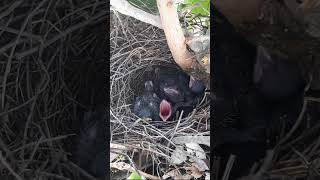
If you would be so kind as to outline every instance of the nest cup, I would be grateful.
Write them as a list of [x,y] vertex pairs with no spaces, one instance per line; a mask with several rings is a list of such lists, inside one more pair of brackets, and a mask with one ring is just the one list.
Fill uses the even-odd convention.
[[[176,148],[171,142],[172,138],[182,136],[208,135],[210,130],[209,125],[210,110],[208,105],[198,109],[187,117],[179,120],[179,118],[170,122],[159,122],[145,121],[136,116],[133,112],[133,107],[134,99],[142,93],[144,89],[144,82],[152,78],[154,67],[163,66],[167,68],[178,68],[174,62],[165,38],[163,30],[157,28],[139,21],[113,12],[115,13],[111,13],[110,56],[110,127],[111,143],[119,144],[128,148],[127,154],[131,157],[138,151],[140,155],[146,155],[145,160],[155,162],[151,169],[156,170],[148,173],[157,172],[164,174],[169,168],[169,161],[171,153]],[[201,104],[208,102],[207,96]],[[161,126],[156,125],[155,123],[161,123]],[[132,164],[132,160],[127,162]]]

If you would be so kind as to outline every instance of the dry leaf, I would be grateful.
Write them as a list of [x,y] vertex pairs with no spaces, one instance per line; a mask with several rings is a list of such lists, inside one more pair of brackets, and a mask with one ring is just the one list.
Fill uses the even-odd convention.
[[193,166],[189,167],[185,167],[186,170],[190,171],[190,175],[194,177],[194,178],[198,178],[202,177],[204,173],[200,171],[199,170],[199,169]]
[[111,162],[118,157],[118,154],[110,152],[110,162]]
[[163,176],[162,178],[165,179],[167,179],[171,177],[173,178],[174,177],[181,176],[181,174],[178,169],[175,169],[170,171],[164,175]]
[[126,170],[130,171],[132,169],[131,165],[128,164],[124,162],[117,162],[113,163],[110,163],[110,167],[113,168],[115,168],[119,170]]
[[182,175],[175,177],[174,176],[174,180],[189,180],[193,178],[191,175],[187,174],[186,175]]
[[186,150],[185,152],[182,146],[177,146],[175,150],[171,155],[170,163],[175,164],[180,164],[186,161],[187,159]]
[[177,144],[194,143],[206,145],[210,147],[210,136],[182,136],[178,137],[174,137],[172,141]]
[[191,164],[200,170],[198,171],[204,171],[209,170],[209,168],[205,162],[205,161],[202,160],[197,158],[193,158],[191,159],[195,162]]
[[201,159],[206,159],[206,155],[204,150],[203,150],[199,144],[195,143],[187,143],[185,144],[187,148],[187,152],[191,155]]

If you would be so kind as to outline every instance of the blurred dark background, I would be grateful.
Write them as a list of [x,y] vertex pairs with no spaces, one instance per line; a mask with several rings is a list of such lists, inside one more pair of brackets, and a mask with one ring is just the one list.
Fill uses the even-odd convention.
[[[32,1],[2,1],[0,11],[0,66],[1,70],[0,121],[0,146],[1,156],[0,177],[6,179],[55,179],[77,179],[90,176],[76,165],[74,154],[77,148],[81,128],[86,125],[83,120],[86,113],[93,111],[98,107],[105,107],[101,113],[105,113],[108,94],[108,61],[107,56],[109,49],[108,27],[109,23],[109,5],[108,1],[61,0],[57,1],[45,0],[36,0]],[[96,121],[89,116],[89,121]]]

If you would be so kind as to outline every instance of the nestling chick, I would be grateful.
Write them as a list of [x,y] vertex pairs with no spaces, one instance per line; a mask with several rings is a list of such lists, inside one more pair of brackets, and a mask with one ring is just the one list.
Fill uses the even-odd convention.
[[194,93],[198,95],[200,94],[200,95],[204,93],[205,89],[205,87],[204,83],[200,80],[195,79],[193,76],[190,76],[189,85],[190,90]]
[[284,59],[273,57],[268,53],[266,49],[261,46],[259,46],[257,51],[257,55],[255,64],[254,69],[254,82],[257,86],[260,92],[268,99],[272,101],[278,101],[299,95],[299,93],[302,93],[304,88],[305,84],[304,80],[300,71],[298,65],[288,62]]
[[184,101],[185,92],[187,87],[186,85],[188,81],[188,76],[176,70],[164,69],[157,68],[156,71],[156,78],[155,82],[157,82],[158,86],[159,95],[161,99],[166,99],[172,103],[175,103]]
[[199,97],[203,95],[204,91],[204,84],[200,81],[193,78],[192,79],[185,73],[181,71],[174,69],[175,70],[167,69],[163,69],[157,68],[155,71],[156,76],[155,81],[158,86],[157,91],[158,89],[160,99],[162,99],[160,106],[160,118],[165,121],[167,120],[178,111],[180,112],[183,110],[185,116],[192,112],[194,106],[199,99]]
[[145,90],[143,94],[142,95],[137,97],[135,101],[134,108],[133,110],[135,114],[141,118],[150,118],[156,121],[158,121],[160,120],[159,113],[160,105],[160,101],[159,97],[155,94],[154,90],[154,86],[152,82],[153,81],[146,81],[144,85],[145,86]]

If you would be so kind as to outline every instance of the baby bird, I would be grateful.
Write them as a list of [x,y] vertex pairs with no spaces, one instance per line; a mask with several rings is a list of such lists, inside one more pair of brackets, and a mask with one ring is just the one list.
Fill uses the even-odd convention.
[[164,69],[157,68],[155,71],[156,76],[155,80],[158,85],[157,91],[158,89],[160,99],[162,99],[160,106],[160,118],[164,121],[166,121],[179,110],[180,113],[183,109],[185,116],[192,112],[194,106],[198,100],[198,99],[204,92],[204,84],[200,81],[193,78],[194,77],[190,78],[187,74],[183,72],[178,70]]
[[254,82],[257,86],[260,92],[268,99],[272,101],[278,101],[289,98],[293,96],[296,96],[303,92],[305,84],[304,80],[297,64],[290,63],[285,60],[274,57],[271,56],[263,46],[259,46],[257,51],[257,55],[256,60],[254,67]]
[[94,111],[90,111],[85,113],[83,122],[81,127],[79,140],[77,145],[77,149],[75,154],[76,156],[76,162],[81,168],[97,178],[105,179],[106,175],[106,170],[107,162],[106,160],[107,156],[106,147],[107,149],[106,138],[107,137],[105,133],[106,131],[105,127],[106,127],[104,123],[106,119],[106,114],[102,108]]
[[174,103],[180,102],[184,101],[185,97],[185,93],[188,89],[187,85],[188,81],[188,76],[176,70],[175,71],[167,69],[166,70],[158,68],[156,70],[156,82],[158,82],[159,89],[159,94],[160,98],[166,99],[171,102]]
[[152,120],[159,121],[160,119],[159,113],[160,105],[160,100],[156,93],[154,93],[154,86],[152,81],[146,81],[144,85],[145,86],[145,90],[143,94],[142,95],[137,97],[135,101],[134,108],[133,110],[135,114],[141,118],[151,118]]
[[205,86],[203,82],[200,80],[195,79],[193,76],[190,76],[189,85],[190,90],[197,95],[201,95],[203,94],[205,90]]

